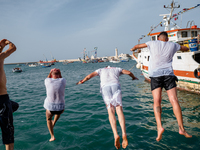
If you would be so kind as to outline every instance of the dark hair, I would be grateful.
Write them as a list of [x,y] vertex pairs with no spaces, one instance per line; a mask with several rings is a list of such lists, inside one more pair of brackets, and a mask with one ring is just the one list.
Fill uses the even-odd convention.
[[166,36],[168,39],[168,33],[164,31],[162,31],[158,36],[158,37],[162,35]]

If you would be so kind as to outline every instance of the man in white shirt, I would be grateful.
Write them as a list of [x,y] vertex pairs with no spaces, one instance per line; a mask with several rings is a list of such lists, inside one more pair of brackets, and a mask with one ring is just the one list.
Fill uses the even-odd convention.
[[161,32],[158,37],[158,41],[150,41],[146,43],[135,45],[131,50],[131,51],[135,51],[136,49],[148,47],[150,51],[149,70],[148,70],[150,78],[151,78],[151,89],[154,101],[154,112],[157,124],[157,131],[158,135],[156,139],[158,141],[162,140],[162,135],[164,131],[164,130],[163,126],[162,128],[161,117],[162,108],[161,110],[162,90],[163,86],[167,92],[168,96],[173,108],[173,111],[176,117],[179,127],[179,134],[183,135],[188,138],[189,138],[193,137],[187,133],[184,128],[181,109],[178,101],[177,94],[176,82],[174,81],[178,81],[177,77],[174,75],[172,66],[172,62],[174,54],[179,50],[184,51],[188,51],[189,49],[188,48],[184,46],[180,46],[179,44],[171,42],[168,42],[168,36],[167,32]]
[[125,118],[123,113],[122,102],[121,90],[119,81],[119,77],[121,74],[125,74],[129,75],[132,79],[133,80],[138,80],[130,71],[119,68],[113,67],[107,66],[109,67],[102,68],[95,71],[88,75],[82,80],[77,83],[78,84],[82,84],[88,80],[96,76],[100,76],[101,86],[101,90],[102,96],[106,105],[108,111],[109,117],[109,119],[114,136],[115,140],[115,146],[118,150],[120,147],[120,138],[117,131],[115,113],[115,107],[116,109],[116,110],[121,128],[122,132],[123,141],[122,143],[122,147],[125,148],[128,146],[128,142],[126,132],[125,122]]
[[[65,91],[66,81],[63,77],[62,79],[61,73],[59,69],[54,68],[53,70],[52,68],[48,76],[45,80],[46,92],[47,96],[44,102],[44,107],[46,110],[46,114],[47,126],[49,130],[51,137],[49,141],[51,141],[50,142],[55,140],[54,133],[53,129],[57,121],[60,117],[60,115],[64,112],[65,106],[64,93]],[[54,120],[52,120],[52,119],[54,115]]]

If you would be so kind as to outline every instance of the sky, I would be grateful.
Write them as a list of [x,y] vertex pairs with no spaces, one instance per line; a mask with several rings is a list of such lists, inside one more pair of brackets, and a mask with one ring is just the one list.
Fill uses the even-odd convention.
[[[162,20],[161,14],[166,14],[170,12],[162,6],[171,4],[171,0],[0,0],[0,39],[8,39],[16,45],[17,50],[7,58],[5,59],[5,63],[32,62],[42,60],[50,60],[54,58],[58,60],[75,59],[83,56],[83,51],[85,47],[88,55],[94,55],[94,47],[98,47],[97,52],[97,57],[111,56],[115,56],[115,48],[117,48],[119,53],[131,54],[130,49],[138,43],[138,39],[143,35],[146,35],[150,32],[151,26],[157,26]],[[200,11],[200,7],[198,7],[182,14],[177,21],[172,20],[183,28],[187,26],[187,22],[191,21],[199,27],[200,27],[200,21],[199,17]],[[174,13],[180,12],[183,8],[190,8],[200,3],[200,0],[176,0],[177,4],[180,4],[180,8],[176,9]],[[163,31],[165,27],[158,27],[153,32]],[[151,37],[146,37],[140,41],[142,43],[147,42]]]

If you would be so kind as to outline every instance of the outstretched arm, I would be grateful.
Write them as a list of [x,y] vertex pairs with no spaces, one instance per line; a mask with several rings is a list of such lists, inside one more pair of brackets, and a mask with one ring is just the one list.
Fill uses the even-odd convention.
[[144,48],[148,46],[144,43],[143,44],[139,44],[134,46],[134,47],[129,50],[134,51],[137,49]]
[[[7,57],[15,51],[16,51],[16,46],[11,42],[5,39],[4,39],[0,41],[0,58],[3,59],[7,58]],[[2,52],[4,48],[6,45],[9,45],[8,51],[7,49],[5,52]]]
[[98,73],[96,72],[92,72],[91,74],[87,75],[84,79],[79,81],[80,82],[75,83],[78,85],[78,84],[82,84],[88,80],[98,75]]
[[122,73],[122,74],[126,74],[130,76],[131,78],[132,76],[132,80],[140,80],[138,78],[133,75],[133,73],[127,70],[124,70],[123,68]]
[[181,46],[180,51],[188,51],[189,49],[189,48],[185,46]]

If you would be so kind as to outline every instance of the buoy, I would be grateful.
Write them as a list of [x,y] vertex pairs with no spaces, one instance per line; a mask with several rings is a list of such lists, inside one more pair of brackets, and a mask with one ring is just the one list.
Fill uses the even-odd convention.
[[141,63],[139,63],[136,65],[136,69],[137,67],[138,69],[141,67]]

